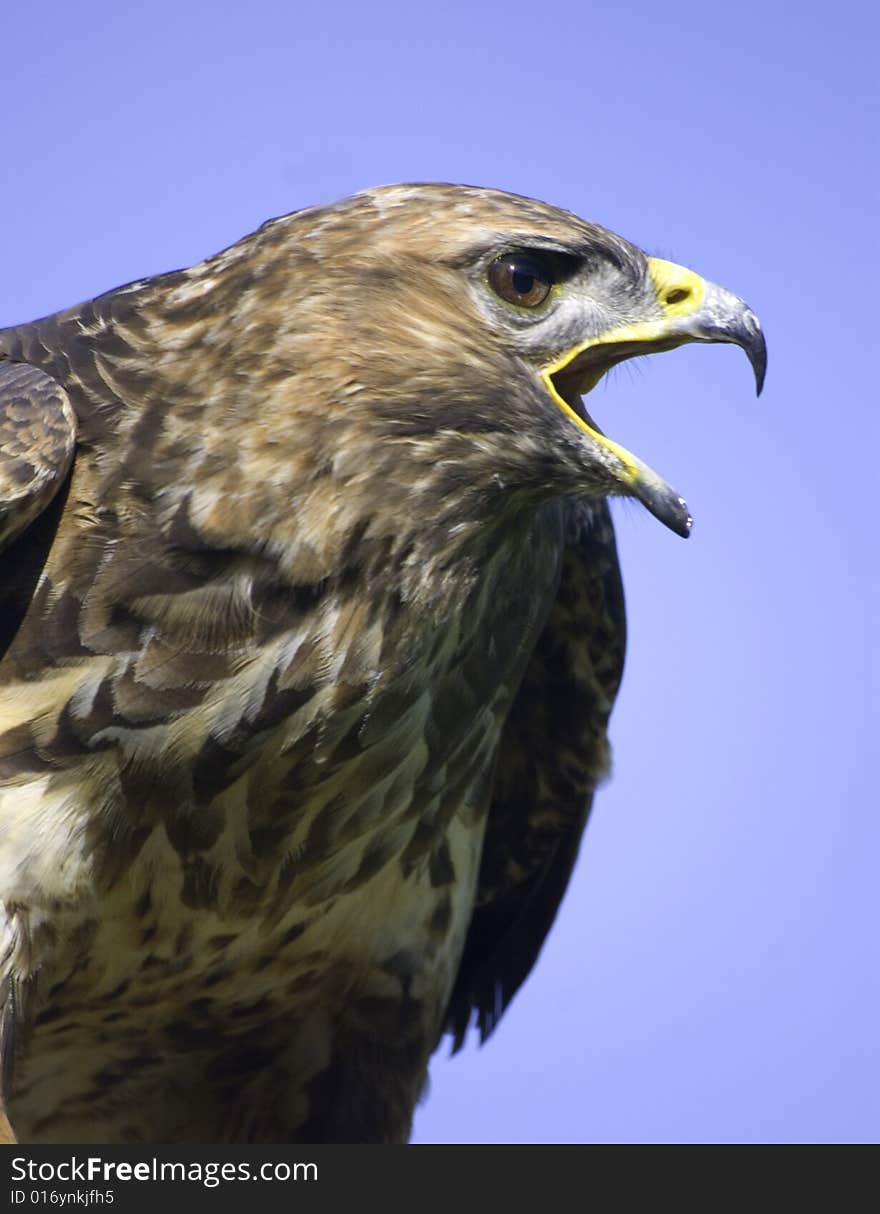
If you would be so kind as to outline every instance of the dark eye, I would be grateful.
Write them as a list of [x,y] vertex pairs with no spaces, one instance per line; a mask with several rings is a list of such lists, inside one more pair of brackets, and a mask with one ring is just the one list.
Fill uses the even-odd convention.
[[536,308],[545,302],[556,280],[549,259],[535,253],[511,253],[498,258],[489,266],[488,281],[495,293],[506,302],[523,308]]

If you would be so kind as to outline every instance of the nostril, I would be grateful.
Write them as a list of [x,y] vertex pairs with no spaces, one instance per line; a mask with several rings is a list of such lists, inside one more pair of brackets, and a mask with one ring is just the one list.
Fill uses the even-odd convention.
[[668,292],[665,302],[669,305],[673,305],[681,303],[688,299],[691,293],[689,288],[679,288]]

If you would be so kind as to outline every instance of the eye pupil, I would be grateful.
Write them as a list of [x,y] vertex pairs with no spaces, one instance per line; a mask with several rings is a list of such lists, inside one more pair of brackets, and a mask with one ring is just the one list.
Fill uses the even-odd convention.
[[494,292],[504,301],[521,308],[536,309],[548,299],[555,280],[552,266],[548,258],[542,254],[523,252],[507,254],[496,259],[489,268],[488,281]]
[[511,270],[511,283],[516,293],[526,296],[533,290],[536,281],[535,275],[520,266],[514,265]]

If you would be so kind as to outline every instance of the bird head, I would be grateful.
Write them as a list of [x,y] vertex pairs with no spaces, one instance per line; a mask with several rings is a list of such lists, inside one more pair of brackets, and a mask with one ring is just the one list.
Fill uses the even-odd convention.
[[360,560],[372,537],[380,551],[416,552],[489,542],[498,522],[557,497],[635,497],[677,534],[687,536],[691,520],[683,499],[656,472],[602,431],[583,402],[607,370],[623,360],[695,342],[732,342],[744,348],[761,389],[767,356],[758,320],[742,300],[684,268],[647,255],[625,239],[553,206],[503,192],[466,186],[428,184],[378,187],[333,204],[280,217],[198,267],[129,287],[114,297],[113,315],[132,312],[125,338],[149,371],[157,399],[177,401],[159,445],[140,461],[143,483],[155,483],[172,518],[184,493],[178,462],[190,450],[203,461],[198,487],[186,489],[190,518],[205,536],[287,553],[292,562],[308,547],[317,579],[333,568],[351,535],[360,536]]
[[432,460],[451,461],[450,436],[459,436],[458,459],[476,477],[477,462],[515,491],[632,496],[680,536],[687,536],[692,522],[683,499],[651,467],[604,434],[582,401],[610,368],[628,358],[672,349],[688,342],[731,342],[744,348],[761,391],[766,362],[765,344],[757,318],[742,300],[680,265],[649,256],[621,237],[555,207],[498,191],[440,184],[384,187],[359,194],[332,208],[302,213],[277,222],[288,237],[287,223],[303,228],[299,244],[322,270],[319,296],[327,314],[307,327],[333,336],[336,370],[349,409],[375,424],[371,442],[397,441],[401,461],[417,450]]

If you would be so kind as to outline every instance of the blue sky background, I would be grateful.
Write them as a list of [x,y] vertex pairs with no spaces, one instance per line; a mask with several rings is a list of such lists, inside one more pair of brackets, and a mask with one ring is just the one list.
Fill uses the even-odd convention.
[[619,369],[590,406],[606,429],[668,477],[688,499],[697,522],[686,544],[633,505],[616,510],[630,621],[628,667],[613,725],[615,776],[600,795],[571,889],[540,963],[487,1048],[435,1059],[431,1092],[415,1121],[417,1142],[876,1141],[880,1136],[878,1045],[876,701],[876,392],[879,10],[874,5],[596,3],[590,0],[413,7],[405,3],[117,3],[19,5],[5,27],[0,96],[5,123],[0,172],[0,324],[31,319],[134,278],[192,263],[235,240],[268,217],[387,181],[439,179],[510,188],[575,210],[745,296],[762,318],[771,351],[767,387],[756,402],[746,359],[734,348],[695,347]]

